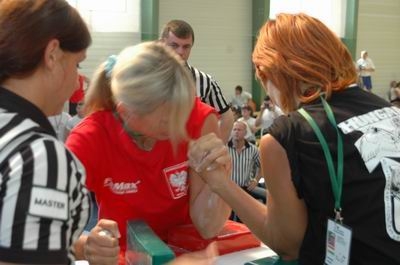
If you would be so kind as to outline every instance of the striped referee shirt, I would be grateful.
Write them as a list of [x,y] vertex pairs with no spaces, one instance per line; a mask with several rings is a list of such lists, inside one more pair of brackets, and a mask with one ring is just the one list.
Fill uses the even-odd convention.
[[5,89],[0,87],[0,261],[13,263],[40,264],[65,264],[72,263],[74,259],[71,247],[72,243],[79,237],[88,219],[89,213],[89,201],[88,192],[84,186],[85,172],[79,160],[56,139],[55,133],[45,115],[35,106],[28,101]]
[[260,158],[258,148],[254,145],[246,141],[243,149],[239,153],[235,148],[231,139],[228,143],[228,149],[231,157],[232,163],[232,170],[231,179],[237,184],[241,187],[246,187],[249,185],[249,181],[257,176],[260,170]]
[[220,114],[224,113],[230,109],[230,107],[222,93],[221,89],[218,85],[216,81],[209,75],[188,64],[187,65],[194,79],[196,87],[196,95],[200,98],[202,102],[207,104],[211,106]]

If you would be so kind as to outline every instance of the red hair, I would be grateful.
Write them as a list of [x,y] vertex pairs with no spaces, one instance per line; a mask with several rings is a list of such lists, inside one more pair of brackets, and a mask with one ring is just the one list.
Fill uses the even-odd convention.
[[252,59],[256,69],[256,74],[262,83],[269,79],[279,90],[281,107],[286,113],[298,109],[298,102],[307,103],[317,98],[321,92],[325,92],[328,99],[333,91],[339,91],[356,82],[356,72],[352,58],[347,48],[333,32],[319,20],[302,13],[299,14],[278,14],[275,20],[270,20],[260,29],[258,39],[253,52]]

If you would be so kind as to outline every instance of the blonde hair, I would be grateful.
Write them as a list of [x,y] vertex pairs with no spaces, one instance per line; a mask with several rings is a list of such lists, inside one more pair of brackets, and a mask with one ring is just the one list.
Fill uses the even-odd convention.
[[165,103],[170,104],[169,123],[169,133],[171,141],[175,143],[183,139],[187,139],[186,123],[193,107],[195,98],[195,88],[193,80],[180,57],[172,50],[162,43],[156,42],[146,42],[124,49],[118,56],[117,61],[112,71],[111,80],[111,91],[114,104],[120,102],[124,103],[128,108],[140,115],[145,115],[153,111],[159,106]]
[[307,103],[317,98],[321,92],[325,92],[328,99],[332,92],[341,90],[356,82],[357,77],[352,58],[347,48],[333,32],[317,19],[302,13],[298,14],[278,14],[275,20],[270,20],[260,29],[258,39],[253,52],[252,59],[256,69],[256,75],[262,83],[269,79],[279,90],[281,108],[285,113],[298,109],[298,102]]
[[92,78],[87,91],[85,94],[85,100],[83,108],[83,111],[86,116],[94,112],[101,110],[115,110],[115,102],[111,91],[110,80],[111,79],[107,78],[105,68],[106,62],[103,62],[96,70],[92,77]]
[[233,126],[238,125],[236,124],[241,124],[244,130],[246,131],[248,126],[248,125],[245,121],[239,120],[241,121],[238,120],[234,122]]

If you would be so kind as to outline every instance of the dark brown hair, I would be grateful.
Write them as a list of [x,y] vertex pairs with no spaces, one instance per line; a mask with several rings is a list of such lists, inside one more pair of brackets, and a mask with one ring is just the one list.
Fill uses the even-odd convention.
[[12,76],[22,77],[27,76],[33,72],[38,66],[41,63],[46,46],[51,39],[56,39],[60,42],[60,46],[62,50],[70,52],[78,52],[87,48],[91,43],[91,39],[89,31],[85,23],[77,11],[64,0],[26,0],[22,1],[8,0],[1,0],[0,5],[0,83]]
[[235,87],[236,92],[237,91],[240,91],[242,94],[243,90],[242,86],[238,85]]
[[161,32],[161,38],[168,38],[169,32],[172,32],[176,37],[181,38],[188,38],[190,35],[192,38],[192,43],[193,45],[195,39],[194,32],[191,26],[186,22],[182,20],[171,20],[165,25],[164,26]]

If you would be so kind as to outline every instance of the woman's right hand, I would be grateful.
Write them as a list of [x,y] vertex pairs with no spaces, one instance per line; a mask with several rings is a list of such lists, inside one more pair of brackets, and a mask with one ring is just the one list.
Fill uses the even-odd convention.
[[189,160],[189,166],[197,172],[201,177],[210,187],[214,192],[225,186],[226,181],[230,180],[231,168],[231,158],[228,149],[223,141],[218,136],[212,133],[200,137],[199,139],[190,142],[188,154]]
[[118,239],[120,236],[117,223],[114,220],[100,219],[97,224],[90,232],[84,245],[84,255],[86,259],[90,265],[107,265],[118,264],[118,260],[120,248]]

